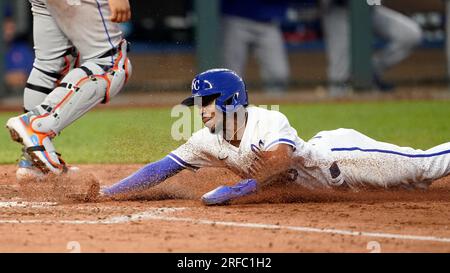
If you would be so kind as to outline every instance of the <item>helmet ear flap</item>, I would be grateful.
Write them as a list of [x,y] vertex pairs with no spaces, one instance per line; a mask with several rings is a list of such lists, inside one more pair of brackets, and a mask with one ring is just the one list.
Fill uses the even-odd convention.
[[224,105],[232,105],[234,106],[238,104],[238,102],[239,92],[236,92],[231,96],[225,101],[224,100]]
[[233,103],[235,100],[234,96],[236,95],[234,94],[231,96],[222,103],[225,105],[233,105]]
[[235,92],[233,96],[232,97],[232,102],[235,106],[238,102],[239,92]]
[[236,106],[235,107],[239,105],[240,105],[239,100],[239,92],[235,92],[233,96],[232,97],[232,104]]

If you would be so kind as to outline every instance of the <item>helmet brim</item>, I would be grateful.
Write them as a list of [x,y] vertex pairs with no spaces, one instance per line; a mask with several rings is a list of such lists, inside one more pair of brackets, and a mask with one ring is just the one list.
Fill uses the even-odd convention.
[[189,97],[185,99],[181,102],[181,105],[189,106],[193,106],[194,104],[194,97],[192,96],[190,97]]
[[181,105],[189,106],[193,106],[195,103],[195,99],[201,99],[203,105],[208,104],[213,100],[219,97],[220,97],[220,93],[216,94],[214,94],[203,96],[191,96],[185,99],[181,102]]

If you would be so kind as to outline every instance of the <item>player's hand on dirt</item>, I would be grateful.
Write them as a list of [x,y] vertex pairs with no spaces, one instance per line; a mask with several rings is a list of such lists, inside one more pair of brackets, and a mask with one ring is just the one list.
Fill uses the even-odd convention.
[[254,151],[255,153],[255,158],[250,166],[248,171],[249,171],[250,176],[255,177],[264,167],[264,152],[260,150]]
[[293,151],[291,146],[284,144],[278,144],[271,148],[270,150],[264,151],[258,149],[254,150],[255,158],[252,162],[248,170],[250,177],[255,179],[261,183],[264,184],[265,181],[275,176],[288,169],[291,164],[292,153]]
[[109,4],[111,12],[111,16],[110,19],[112,22],[119,23],[125,22],[131,19],[131,9],[128,0],[109,0]]
[[260,172],[261,172],[264,167],[264,157],[262,153],[260,151],[256,153],[256,156],[249,168],[248,171],[251,176],[254,177]]

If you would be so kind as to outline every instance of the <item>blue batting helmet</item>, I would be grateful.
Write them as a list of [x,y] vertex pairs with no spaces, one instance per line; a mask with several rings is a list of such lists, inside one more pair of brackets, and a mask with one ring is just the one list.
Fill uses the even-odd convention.
[[212,99],[216,99],[216,107],[225,113],[230,112],[234,112],[240,106],[248,106],[248,98],[245,84],[241,77],[237,75],[234,71],[227,69],[211,69],[199,74],[193,79],[191,88],[192,92],[192,95],[184,100],[181,104],[188,106],[194,105],[194,100],[197,96],[203,99],[207,99],[205,97]]

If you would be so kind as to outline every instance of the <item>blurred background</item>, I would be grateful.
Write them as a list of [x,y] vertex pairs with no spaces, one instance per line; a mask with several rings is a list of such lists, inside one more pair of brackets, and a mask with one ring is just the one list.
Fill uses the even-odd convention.
[[[205,69],[215,67],[226,67],[234,69],[246,79],[250,91],[272,97],[284,97],[290,94],[308,94],[320,98],[349,97],[360,94],[417,94],[425,96],[431,90],[448,94],[449,56],[446,44],[447,36],[447,7],[450,1],[442,0],[282,0],[185,0],[153,1],[129,0],[132,7],[132,20],[122,25],[124,35],[133,44],[130,54],[133,65],[133,75],[124,92],[151,94],[161,92],[188,92],[193,74]],[[3,102],[16,98],[21,98],[26,79],[33,63],[32,18],[28,1],[23,0],[13,1],[3,0],[1,17],[3,32],[0,53],[3,58],[0,68],[2,79],[0,93]]]

